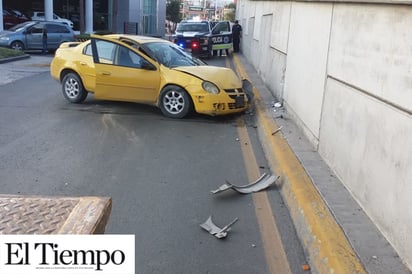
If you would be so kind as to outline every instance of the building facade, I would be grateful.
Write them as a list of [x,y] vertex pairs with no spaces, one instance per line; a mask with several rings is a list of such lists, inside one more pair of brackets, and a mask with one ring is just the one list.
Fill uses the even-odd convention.
[[396,250],[404,262],[412,269],[412,241],[408,240],[412,229],[412,209],[411,205],[412,187],[412,144],[410,140],[412,133],[412,59],[411,49],[412,1],[402,0],[360,0],[346,1],[342,0],[328,1],[313,0],[299,1],[268,1],[238,0],[236,16],[243,28],[242,52],[255,68],[269,89],[287,109],[288,113],[299,126],[325,161]]
[[128,33],[163,37],[165,33],[166,0],[23,0],[19,1],[11,0],[2,0],[2,4],[3,8],[10,8],[19,10],[30,16],[33,11],[45,11],[47,16],[47,11],[50,10],[61,17],[69,19],[74,22],[74,31],[90,33],[96,31],[107,31],[117,33]]

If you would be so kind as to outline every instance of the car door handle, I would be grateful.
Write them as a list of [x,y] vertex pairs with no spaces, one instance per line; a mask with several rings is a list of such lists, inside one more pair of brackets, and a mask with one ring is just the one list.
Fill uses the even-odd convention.
[[111,75],[111,73],[106,71],[104,71],[100,74],[105,75]]
[[80,65],[84,66],[88,64],[85,62],[80,62]]

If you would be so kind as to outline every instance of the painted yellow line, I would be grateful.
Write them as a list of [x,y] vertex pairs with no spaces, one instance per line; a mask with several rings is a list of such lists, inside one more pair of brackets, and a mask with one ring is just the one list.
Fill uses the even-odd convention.
[[[290,267],[276,223],[266,191],[252,194],[257,218],[258,222],[265,255],[268,268],[270,273],[279,273],[286,274],[291,273]],[[261,176],[251,142],[246,128],[243,119],[239,118],[237,121],[238,134],[247,173],[249,181],[254,181]]]
[[[339,226],[309,177],[280,131],[272,136],[272,134],[278,127],[274,120],[265,112],[262,99],[258,91],[254,87],[255,101],[258,123],[258,129],[262,144],[271,167],[277,174],[281,176],[281,193],[288,207],[297,231],[304,247],[308,253],[310,258],[312,267],[319,273],[367,273],[343,232]],[[234,54],[233,59],[237,71],[241,78],[249,79],[249,78],[238,57]]]
[[[287,274],[291,273],[289,263],[284,248],[279,231],[277,227],[273,212],[266,192],[252,193],[255,210],[259,226],[266,262],[270,273],[278,273]],[[239,118],[237,121],[237,128],[239,137],[239,141],[241,148],[247,174],[249,181],[254,181],[261,176],[260,171],[253,149],[248,132],[243,119]],[[230,60],[226,57],[225,59],[226,67],[230,67]]]

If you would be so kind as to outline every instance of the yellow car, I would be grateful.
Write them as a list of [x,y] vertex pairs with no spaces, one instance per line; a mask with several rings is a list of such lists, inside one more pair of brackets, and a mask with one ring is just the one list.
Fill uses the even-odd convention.
[[125,101],[149,104],[159,107],[165,116],[173,118],[183,118],[193,110],[198,113],[210,115],[221,115],[241,112],[247,109],[250,101],[242,87],[242,82],[234,72],[228,68],[209,66],[199,59],[193,57],[173,43],[159,38],[131,35],[113,34],[104,36],[92,35],[90,40],[85,42],[73,42],[63,43],[57,50],[51,64],[51,74],[53,78],[62,83],[63,94],[67,100],[73,103],[80,103],[85,100],[89,92],[94,94],[94,99]]

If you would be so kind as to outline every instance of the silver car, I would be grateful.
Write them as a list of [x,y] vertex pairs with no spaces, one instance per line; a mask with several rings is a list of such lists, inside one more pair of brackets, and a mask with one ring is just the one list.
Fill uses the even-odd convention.
[[42,49],[42,32],[45,27],[47,30],[47,46],[48,50],[54,50],[58,48],[61,43],[66,42],[75,41],[75,35],[72,29],[68,26],[61,23],[45,21],[29,21],[17,25],[5,31],[0,32],[0,46],[12,48],[18,50],[23,50]]
[[[73,22],[70,20],[63,18],[60,17],[54,13],[53,12],[53,17],[52,21],[57,22],[59,22],[68,25],[72,28],[73,28]],[[32,13],[34,14],[31,16],[31,20],[36,21],[45,21],[45,12],[39,12],[37,11]]]

